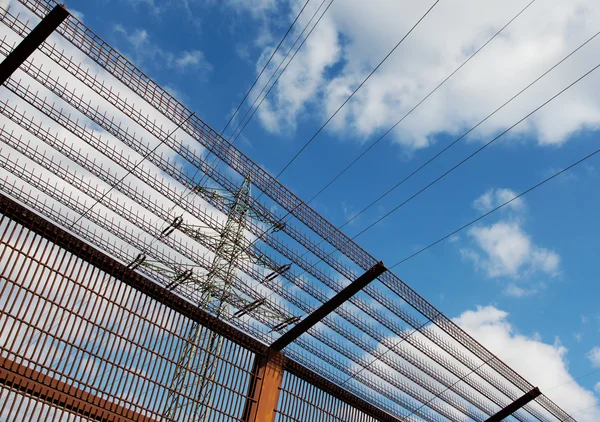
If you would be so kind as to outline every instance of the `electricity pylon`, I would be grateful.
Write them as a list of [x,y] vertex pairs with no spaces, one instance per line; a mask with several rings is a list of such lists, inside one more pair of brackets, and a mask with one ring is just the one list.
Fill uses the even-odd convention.
[[[239,260],[245,259],[260,265],[260,261],[250,255],[250,251],[244,247],[248,218],[262,219],[251,210],[250,203],[250,180],[246,178],[234,195],[223,194],[217,190],[198,187],[194,190],[214,200],[221,201],[227,206],[228,212],[226,222],[219,234],[204,233],[201,228],[185,224],[180,217],[173,222],[172,227],[176,228],[193,238],[212,238],[214,256],[209,267],[203,275],[196,275],[189,269],[168,269],[146,261],[145,265],[171,279],[170,289],[184,284],[192,287],[199,298],[196,304],[201,308],[207,310],[219,318],[229,318],[231,303],[238,309],[234,317],[240,317],[249,313],[260,313],[275,322],[277,330],[294,323],[298,320],[287,318],[273,309],[262,309],[265,300],[249,301],[241,297],[232,286],[232,280],[236,277]],[[210,405],[217,368],[223,344],[223,338],[193,321],[179,356],[168,393],[164,415],[167,420],[208,421]],[[280,268],[272,272],[268,277],[281,272]],[[162,233],[171,234],[171,230]]]

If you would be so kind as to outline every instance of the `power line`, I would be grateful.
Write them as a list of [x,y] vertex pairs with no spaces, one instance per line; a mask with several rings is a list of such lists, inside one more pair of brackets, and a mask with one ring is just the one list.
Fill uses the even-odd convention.
[[[525,87],[475,125],[451,143],[445,147],[407,176],[368,205],[343,224],[340,228],[345,226],[376,204],[423,169],[424,168],[459,142],[500,111],[551,72],[593,40],[600,34],[600,30],[575,49]],[[518,121],[513,127],[520,123]],[[537,111],[535,109],[533,113]]]
[[[425,13],[387,54],[379,63],[355,89],[337,109],[324,123],[284,167],[275,177],[271,182],[272,183],[278,179],[285,171],[312,142],[318,135],[339,112],[362,87],[404,41],[425,18],[441,0],[436,0],[430,8]],[[260,199],[265,191],[263,190],[256,200]],[[265,232],[254,241],[253,243],[261,239]],[[327,10],[327,8],[321,17],[321,19]],[[331,6],[332,0],[328,7]],[[289,211],[286,216],[290,214]]]
[[[401,118],[387,130],[356,158],[351,162],[319,191],[307,202],[309,203],[319,196],[337,180],[348,170],[352,167],[364,156],[418,108],[432,95],[457,73],[480,52],[522,14],[537,0],[532,0],[490,38],[472,54],[458,67],[445,78],[431,91],[413,107]],[[344,224],[345,225],[363,213],[366,209],[355,216],[349,221]],[[433,159],[427,162],[423,167],[438,156],[436,155]],[[393,190],[406,180],[395,186]],[[440,155],[446,150],[444,149],[439,155]],[[415,173],[420,170],[419,168]],[[412,177],[412,173],[409,177]]]
[[[340,229],[344,227],[378,202],[425,167],[482,124],[526,91],[552,71],[594,39],[600,34],[599,31],[576,48],[524,88],[470,129],[450,144],[441,150],[397,184],[345,222],[345,223],[338,227]],[[488,143],[472,154],[443,175],[388,213],[351,238],[353,240],[380,222],[385,218],[428,188],[472,157],[534,113],[582,79],[594,70],[595,68],[547,101],[535,110]],[[282,221],[296,209],[297,207],[287,212],[281,220]],[[262,238],[263,234],[256,239],[255,242]],[[321,262],[322,258],[313,265],[314,266]],[[313,200],[318,195],[315,195],[309,202]],[[325,240],[321,240],[318,244],[320,244]],[[331,254],[336,252],[334,250]]]
[[353,237],[355,238],[361,235],[383,220],[428,189],[444,178],[458,168],[492,144],[518,125],[530,117],[549,103],[580,81],[597,69],[600,65],[600,63],[573,82],[546,101],[522,118],[488,142],[469,155],[451,168],[404,201],[368,226],[356,235]]
[[365,84],[371,77],[383,64],[416,28],[429,14],[439,2],[441,0],[436,0],[430,8],[425,13],[390,51],[368,75],[354,90],[346,99],[315,133],[302,147],[283,168],[274,179],[276,181],[299,156],[314,140],[319,134],[339,112]]
[[[413,26],[381,61],[349,96],[305,144],[302,148],[292,159],[279,173],[274,179],[273,181],[277,180],[281,175],[303,151],[317,136],[337,114],[368,80],[381,66],[420,23],[433,9],[439,2],[441,0],[437,0]],[[251,243],[254,244],[260,240],[261,240],[263,236],[269,232],[270,228],[268,228]],[[327,8],[320,17],[315,25],[316,26],[332,4],[334,0],[331,0]],[[288,213],[279,220],[282,221],[293,211],[288,211]],[[263,99],[267,96],[274,85],[274,83]],[[294,56],[302,46],[306,40],[306,38],[294,55]],[[306,37],[308,38],[314,29],[314,27]],[[257,200],[264,194],[264,190],[258,197]],[[257,106],[260,107],[263,101]]]
[[223,136],[226,130],[237,114],[250,93],[258,82],[279,49],[299,18],[310,1],[311,0],[307,0],[289,27],[277,46],[273,51],[271,55],[259,74],[254,81],[250,87],[247,91],[234,112],[221,132]]
[[[499,30],[440,83],[428,94],[397,122],[373,143],[354,160],[348,165],[310,199],[306,202],[309,204],[320,195],[332,184],[357,162],[371,149],[377,144],[434,93],[460,70],[513,22],[537,0],[532,0],[511,19]],[[440,152],[389,191],[355,215],[338,228],[344,227],[380,200],[431,162],[457,142],[458,140]],[[527,89],[538,81],[555,67],[562,62],[561,61],[502,106],[483,120],[480,124]],[[283,222],[297,207],[287,212],[279,221]],[[264,231],[253,243],[260,240],[267,231]],[[323,243],[322,239],[318,244]]]
[[[323,0],[293,44],[288,50],[286,54],[267,82],[263,87],[258,95],[253,102],[251,106],[246,112],[232,133],[234,135],[232,143],[235,143],[246,127],[252,119],[264,101],[269,95],[283,74],[307,41],[335,0],[331,0],[326,8],[290,59],[287,63],[284,68],[279,74],[264,96],[262,95],[271,82],[298,42],[310,26],[312,22],[327,0]],[[246,118],[252,110],[252,113],[246,121]],[[256,104],[262,96],[262,98],[256,107]],[[243,122],[243,127],[237,132],[242,124]]]
[[[390,270],[399,265],[409,260],[461,231],[465,229],[516,200],[536,189],[576,166],[591,158],[600,152],[600,148],[589,154],[540,182],[496,207],[457,229],[439,239],[434,242],[401,260],[389,267]],[[594,69],[600,67],[598,64]]]
[[[491,42],[534,3],[537,0],[532,0],[499,30],[439,84],[396,123],[382,135],[355,159],[349,164],[310,199],[306,204],[309,204],[320,195],[350,168],[354,165],[387,135],[443,85],[459,71]],[[340,226],[339,229],[344,227],[359,216],[402,184],[459,141],[470,132],[467,133],[445,148],[412,173],[399,183]],[[480,125],[542,78],[548,73],[586,44],[593,39],[593,37],[558,63],[500,107],[488,116],[477,125]],[[280,223],[299,207],[297,206],[292,210],[289,211],[280,219]],[[255,243],[263,237],[268,231],[268,230],[260,235],[253,243]],[[322,239],[318,244],[323,243]],[[594,37],[600,33],[599,31]],[[471,131],[477,127],[476,125]]]

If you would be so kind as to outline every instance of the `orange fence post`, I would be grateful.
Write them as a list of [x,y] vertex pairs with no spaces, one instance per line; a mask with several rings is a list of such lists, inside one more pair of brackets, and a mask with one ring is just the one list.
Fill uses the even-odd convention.
[[273,422],[275,419],[275,410],[277,407],[283,378],[284,368],[284,355],[278,352],[270,352],[265,355],[257,355],[253,369],[242,420],[246,422]]

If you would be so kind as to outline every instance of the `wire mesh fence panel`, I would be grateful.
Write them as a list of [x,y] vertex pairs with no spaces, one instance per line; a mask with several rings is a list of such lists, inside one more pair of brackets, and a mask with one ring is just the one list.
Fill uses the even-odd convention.
[[[3,215],[0,219],[0,420],[137,420],[141,421],[168,420],[164,416],[170,390],[176,404],[173,420],[191,420],[190,412],[201,412],[204,420],[217,421],[241,420],[254,356],[253,352],[221,336],[96,267],[37,233]],[[179,351],[189,342],[187,334],[194,325],[205,342],[199,342],[186,381],[192,387],[182,390],[173,388],[171,381],[178,365]],[[205,377],[207,364],[212,366],[210,379]],[[212,347],[214,342],[220,343],[218,348]]]
[[276,415],[276,421],[280,422],[297,421],[312,421],[335,422],[351,421],[362,422],[375,422],[379,420],[357,409],[351,405],[335,397],[327,392],[288,372],[285,371],[280,392],[278,407],[275,411]]

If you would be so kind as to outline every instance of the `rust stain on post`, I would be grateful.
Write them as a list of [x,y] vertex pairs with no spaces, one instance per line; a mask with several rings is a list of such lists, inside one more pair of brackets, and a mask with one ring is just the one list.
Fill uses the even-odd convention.
[[242,420],[245,422],[273,422],[275,419],[275,411],[277,407],[284,373],[284,357],[282,353],[276,352],[271,352],[263,356],[257,355],[254,365],[252,378],[250,383],[243,415]]

